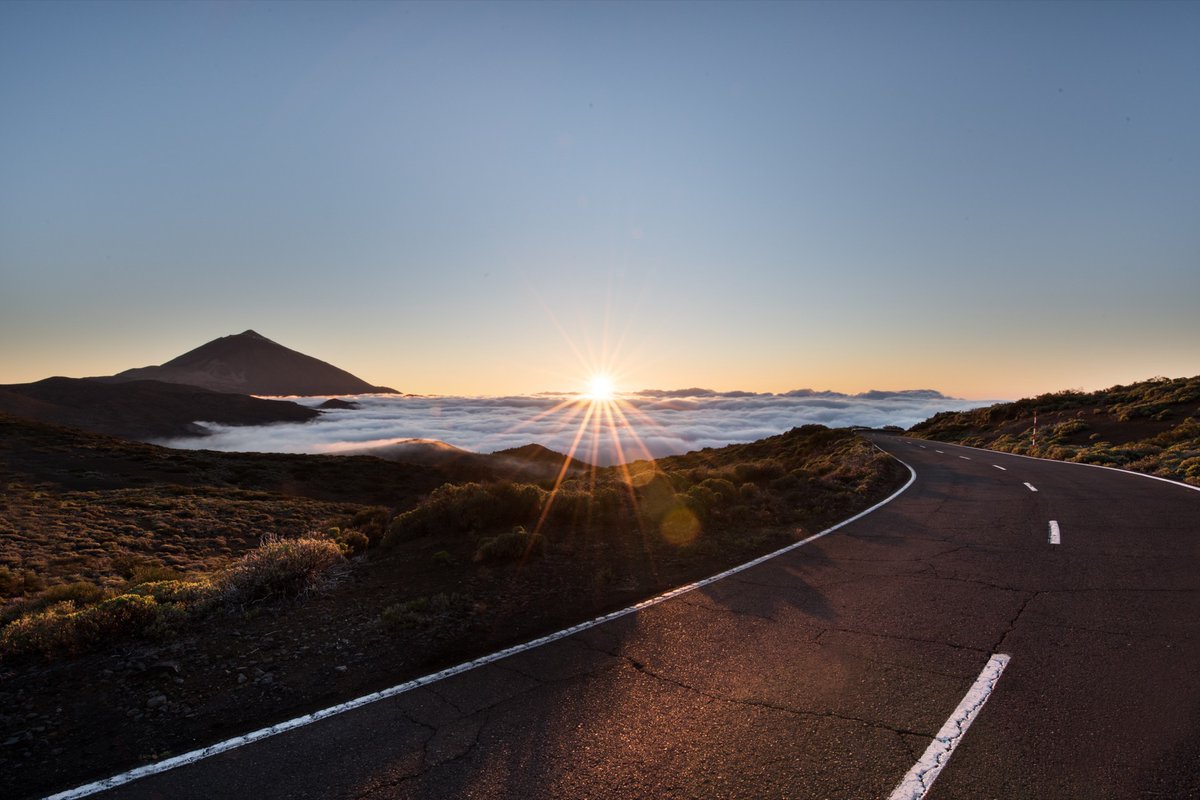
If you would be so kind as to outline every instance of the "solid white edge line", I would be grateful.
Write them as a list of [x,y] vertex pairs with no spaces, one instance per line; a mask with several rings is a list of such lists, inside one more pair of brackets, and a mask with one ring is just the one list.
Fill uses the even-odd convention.
[[107,778],[47,796],[44,800],[72,800],[121,786],[136,780],[183,766],[292,730],[413,690],[564,638],[661,603],[746,570],[824,537],[866,516],[889,503],[906,491],[916,480],[917,474],[910,465],[872,443],[879,450],[885,453],[909,470],[910,478],[902,487],[875,505],[820,532],[780,549],[715,575],[671,590],[636,604],[561,630],[519,645],[513,646],[479,658],[314,712],[150,764]]
[[1057,545],[1061,543],[1061,537],[1060,528],[1058,522],[1054,520],[1049,520],[1049,544]]
[[1024,482],[1024,485],[1032,492],[1037,492],[1038,490],[1037,488],[1033,486],[1030,482]]
[[959,447],[997,455],[1041,461],[1047,463],[1064,464],[1073,466],[1093,468],[1117,472],[1149,479],[1175,485],[1194,491],[1200,492],[1200,487],[1172,479],[1121,468],[1081,462],[1075,462],[1032,456],[989,449],[954,443],[941,443],[950,446]]
[[891,793],[888,800],[920,800],[925,797],[957,746],[988,699],[1010,659],[1008,654],[993,654],[967,693],[920,758]]

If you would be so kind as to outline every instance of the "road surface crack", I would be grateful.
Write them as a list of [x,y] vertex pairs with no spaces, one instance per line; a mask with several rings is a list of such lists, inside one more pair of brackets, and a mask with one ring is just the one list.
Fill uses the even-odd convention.
[[875,720],[827,711],[817,711],[788,707],[760,700],[732,698],[697,687],[654,671],[637,659],[620,654],[611,654],[625,661],[638,672],[650,678],[679,688],[715,702],[764,709],[801,717],[831,719],[861,724],[866,726],[899,734],[910,734],[932,738],[931,732],[897,727]]
[[1007,638],[1014,630],[1017,623],[1031,601],[1039,595],[1043,593],[1039,590],[1035,590],[1029,592],[1023,600],[1010,620],[1007,627],[1000,636],[998,640],[989,652],[996,653],[1003,652],[1002,648]]

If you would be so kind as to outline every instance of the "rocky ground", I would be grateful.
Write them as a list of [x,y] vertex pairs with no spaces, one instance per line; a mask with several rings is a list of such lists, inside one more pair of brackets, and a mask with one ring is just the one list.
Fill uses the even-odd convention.
[[[392,685],[625,606],[773,550],[878,501],[904,482],[903,470],[849,434],[811,428],[750,444],[665,460],[662,473],[682,488],[693,481],[722,490],[717,474],[745,481],[728,505],[709,509],[703,530],[686,542],[628,520],[547,537],[540,552],[515,562],[478,563],[480,535],[464,534],[415,537],[353,557],[337,583],[295,599],[214,610],[155,638],[123,639],[72,658],[12,657],[0,662],[0,797],[37,797],[186,751]],[[360,479],[351,479],[317,456],[302,470],[290,460],[248,459],[235,455],[158,453],[137,445],[139,486],[153,485],[152,459],[198,459],[193,472],[204,485],[240,474],[261,489],[276,476],[317,475],[312,492],[362,499],[376,499],[382,480],[410,492],[428,482],[399,465],[378,462],[383,478],[375,477],[369,459],[340,462]],[[46,432],[55,447],[34,458],[36,435],[4,460],[10,484],[40,476],[42,491],[53,492],[55,468],[66,485],[79,478],[79,469],[61,469],[72,461],[70,436],[57,429]],[[94,466],[124,445],[89,440],[88,462]],[[712,502],[715,493],[694,490],[688,502]]]

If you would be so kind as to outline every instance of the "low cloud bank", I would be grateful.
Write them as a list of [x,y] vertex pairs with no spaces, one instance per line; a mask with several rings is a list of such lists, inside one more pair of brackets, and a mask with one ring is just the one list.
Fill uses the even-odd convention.
[[[614,415],[613,423],[600,413],[590,418],[575,455],[603,466],[621,460],[674,455],[702,448],[752,441],[813,422],[831,427],[897,425],[906,428],[938,412],[978,407],[984,403],[947,397],[934,390],[872,391],[854,395],[804,389],[782,394],[688,390],[646,390],[623,396],[622,405],[629,427]],[[363,395],[344,397],[357,403],[359,408],[327,411],[318,419],[309,423],[238,427],[205,423],[211,436],[161,442],[174,447],[236,451],[331,453],[413,439],[435,439],[475,452],[492,452],[534,442],[563,453],[569,451],[586,413],[586,407],[573,415],[574,405],[547,414],[574,395],[546,395],[511,397],[419,397]],[[315,408],[327,397],[288,398]]]

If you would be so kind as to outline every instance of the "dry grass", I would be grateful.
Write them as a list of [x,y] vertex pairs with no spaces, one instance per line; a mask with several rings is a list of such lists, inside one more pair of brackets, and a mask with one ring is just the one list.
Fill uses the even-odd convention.
[[83,580],[113,589],[138,570],[153,564],[183,573],[216,571],[257,546],[264,536],[294,536],[297,532],[326,529],[361,511],[363,506],[233,489],[172,487],[65,492],[10,482],[0,497],[0,598],[25,592],[24,574],[30,573],[47,586]]
[[106,590],[84,581],[55,587],[6,607],[0,632],[0,656],[9,658],[36,655],[49,658],[77,655],[97,646],[132,637],[165,636],[181,624],[219,608],[242,609],[254,604],[298,596],[327,587],[344,573],[345,560],[338,543],[328,538],[308,537],[286,539],[271,535],[260,545],[215,574],[198,576],[190,580],[165,580],[126,584],[121,590]]
[[[970,411],[941,413],[913,427],[910,433],[916,436],[1027,455],[1127,468],[1200,486],[1200,377],[1175,379],[1160,378],[1090,393],[1066,391]],[[1035,430],[1035,412],[1039,420]]]

